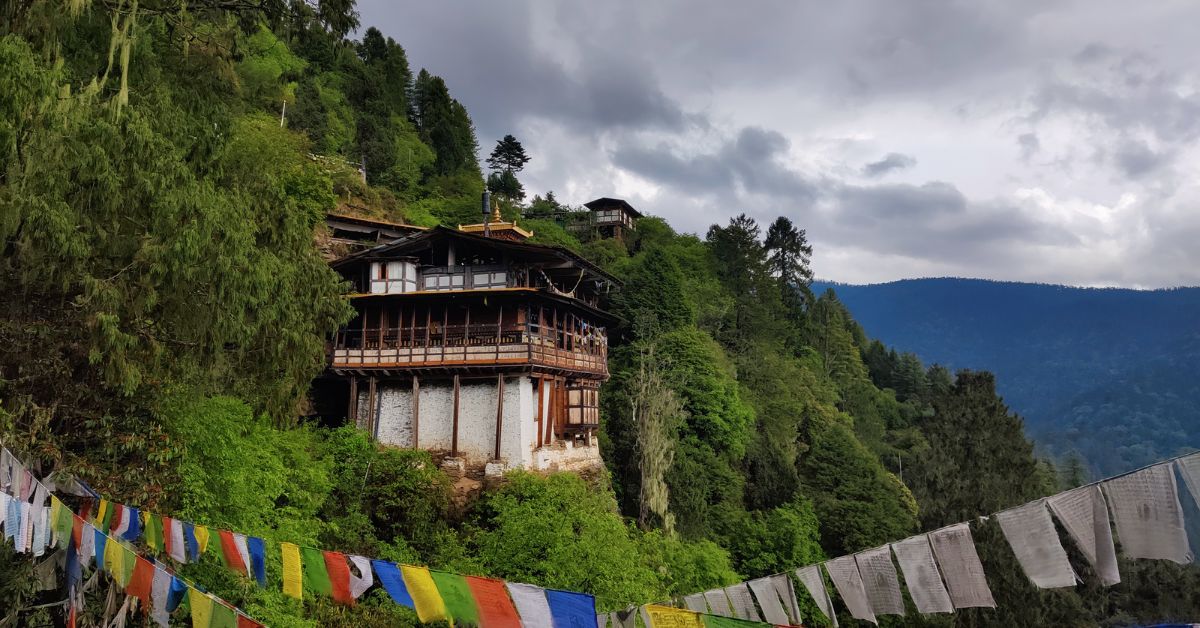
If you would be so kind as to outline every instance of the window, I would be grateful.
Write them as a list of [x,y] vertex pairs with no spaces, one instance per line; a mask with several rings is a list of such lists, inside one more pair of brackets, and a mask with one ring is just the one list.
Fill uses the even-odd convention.
[[595,426],[599,424],[598,396],[598,389],[584,386],[569,386],[567,390],[567,427],[578,427]]
[[397,294],[415,291],[417,287],[417,267],[412,261],[390,261],[388,262],[372,262],[370,268],[370,294]]

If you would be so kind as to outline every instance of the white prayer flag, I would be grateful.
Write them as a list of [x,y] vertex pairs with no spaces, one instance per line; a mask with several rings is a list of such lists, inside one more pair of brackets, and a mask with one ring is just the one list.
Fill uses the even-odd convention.
[[11,499],[7,493],[0,492],[0,528],[5,528],[7,533],[7,529],[5,525],[7,518],[8,510],[8,506]]
[[819,567],[816,564],[795,570],[797,577],[802,583],[820,611],[831,620],[833,627],[838,628],[838,623],[831,599],[825,586]]
[[151,617],[158,625],[167,628],[169,625],[170,615],[166,609],[167,599],[172,581],[172,576],[165,571],[162,567],[156,565],[152,583],[152,606]]
[[684,597],[684,603],[686,608],[691,611],[703,613],[707,613],[708,611],[704,596],[705,595],[701,593],[689,595]]
[[799,608],[799,604],[795,592],[794,585],[790,577],[786,574],[776,574],[770,578],[778,596],[782,599],[789,618],[790,624],[794,625],[798,625],[802,623],[802,617]]
[[891,545],[904,575],[906,584],[918,612],[926,614],[933,613],[952,613],[954,608],[948,593],[944,585],[930,546],[927,535],[921,534]]
[[773,625],[788,624],[789,620],[773,584],[769,578],[760,578],[746,582],[753,593],[762,611],[763,620]]
[[367,591],[374,583],[374,578],[372,568],[369,559],[362,556],[352,555],[348,557],[350,561],[357,568],[362,576],[356,576],[352,570],[350,573],[350,583],[349,587],[352,598],[357,599]]
[[853,617],[878,624],[866,594],[859,570],[853,556],[846,556],[825,562],[825,567],[837,591]]
[[955,608],[986,607],[995,608],[995,602],[988,586],[981,562],[975,549],[968,523],[961,523],[929,533],[929,538],[941,572],[944,576],[948,591]]
[[1064,527],[1084,556],[1096,571],[1103,585],[1110,586],[1121,582],[1116,557],[1107,507],[1100,486],[1085,486],[1052,496],[1047,499],[1047,504]]
[[1192,557],[1186,533],[1172,464],[1162,463],[1131,474],[1103,482],[1123,550],[1130,558],[1163,559],[1182,564],[1190,564]]
[[1057,588],[1074,586],[1077,580],[1066,553],[1062,546],[1044,500],[1037,501],[998,513],[996,517],[1004,535],[1027,576],[1038,588]]
[[527,584],[511,583],[506,583],[511,597],[524,625],[537,626],[551,626],[553,623],[549,605],[543,588]]
[[868,600],[875,615],[892,614],[905,615],[903,600],[898,579],[888,545],[856,553],[855,558]]
[[736,618],[754,621],[761,621],[746,583],[744,582],[724,588],[730,601],[733,612]]
[[169,534],[171,541],[171,547],[170,556],[179,563],[187,563],[187,558],[186,549],[183,532],[183,526],[181,521],[177,519],[171,519]]
[[253,570],[248,550],[247,537],[243,534],[234,532],[231,536],[236,550],[246,570],[246,577],[253,577]]
[[81,534],[79,554],[80,563],[82,567],[89,567],[95,557],[95,531],[93,525],[84,520],[81,527]]
[[1196,505],[1200,507],[1200,453],[1195,453],[1177,460],[1176,465]]
[[732,617],[733,615],[728,599],[723,589],[713,589],[703,594],[706,601],[713,614],[725,617]]

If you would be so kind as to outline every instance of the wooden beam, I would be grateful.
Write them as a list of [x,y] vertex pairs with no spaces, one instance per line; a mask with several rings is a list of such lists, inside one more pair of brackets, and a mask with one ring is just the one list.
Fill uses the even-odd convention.
[[357,377],[352,376],[350,379],[350,394],[348,402],[348,419],[358,428],[357,398],[358,390],[357,381]]
[[420,389],[418,376],[414,374],[412,381],[412,409],[413,431],[413,445],[414,449],[419,449],[419,413]]
[[505,383],[503,374],[497,375],[497,411],[495,437],[494,461],[499,462],[500,460],[503,414],[503,404]]
[[457,458],[458,454],[459,419],[460,413],[460,375],[456,373],[453,378],[453,407],[452,430],[452,445],[451,456]]

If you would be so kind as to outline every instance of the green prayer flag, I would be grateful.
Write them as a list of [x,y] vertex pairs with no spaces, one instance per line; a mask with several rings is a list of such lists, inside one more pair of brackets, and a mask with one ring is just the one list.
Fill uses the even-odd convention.
[[[122,576],[119,582],[121,582],[123,587],[128,585],[131,580],[133,572],[136,566],[137,558],[137,554],[129,546],[124,543],[119,543],[120,550],[123,554],[123,559],[120,566],[122,570]],[[118,542],[114,539],[111,539],[110,542]]]
[[315,592],[328,597],[332,597],[332,587],[325,563],[323,553],[320,549],[305,547],[300,548],[303,566],[303,581],[306,587]]
[[701,616],[704,622],[705,628],[747,628],[768,627],[771,625],[765,623],[706,614]]
[[57,518],[53,525],[59,548],[66,549],[72,537],[74,520],[72,511],[62,504],[57,511]]
[[460,575],[430,570],[430,574],[442,599],[448,613],[455,622],[468,625],[479,625],[478,611],[473,593],[464,577]]
[[210,628],[237,628],[237,622],[238,620],[236,611],[230,607],[216,601],[213,605]]
[[111,521],[116,509],[116,503],[109,503],[107,509],[106,509],[100,526],[103,531],[108,532],[110,531],[110,527]]
[[155,551],[159,551],[163,548],[162,539],[162,535],[161,518],[152,514],[143,519],[144,529],[144,536],[146,544]]

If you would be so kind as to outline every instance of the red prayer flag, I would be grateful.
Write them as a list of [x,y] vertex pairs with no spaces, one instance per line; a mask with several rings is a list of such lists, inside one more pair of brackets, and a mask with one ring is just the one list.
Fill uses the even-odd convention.
[[348,564],[345,555],[336,552],[324,551],[323,555],[332,590],[332,597],[336,602],[347,605],[355,605],[355,600],[349,591],[350,575]]
[[107,530],[115,533],[120,527],[124,514],[124,506],[121,504],[113,504],[113,514]]
[[136,556],[135,568],[126,587],[126,594],[140,599],[144,608],[150,608],[151,602],[151,594],[155,570],[153,564],[140,556]]
[[247,575],[247,568],[238,550],[231,531],[225,530],[220,530],[219,533],[222,554],[224,558],[225,563],[228,568],[243,575]]
[[163,516],[162,520],[164,552],[168,555],[173,555],[172,552],[173,548],[172,521],[170,517]]
[[464,576],[466,581],[475,599],[479,612],[480,628],[521,628],[522,624],[516,609],[511,600],[504,582],[494,579],[472,576]]
[[239,613],[237,619],[237,628],[263,628],[263,625],[254,620]]
[[83,521],[78,515],[73,515],[72,537],[76,548],[81,548]]

